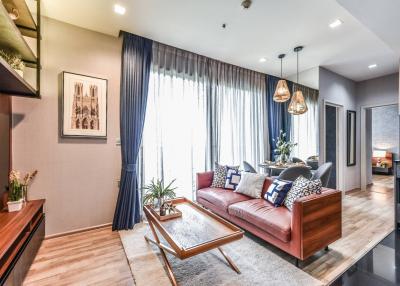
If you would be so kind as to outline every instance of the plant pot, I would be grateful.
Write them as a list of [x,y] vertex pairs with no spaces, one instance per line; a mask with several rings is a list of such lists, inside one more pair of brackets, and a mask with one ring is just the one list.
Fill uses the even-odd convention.
[[19,211],[22,209],[23,204],[23,200],[21,199],[17,201],[11,201],[7,202],[8,208],[8,212],[12,212]]

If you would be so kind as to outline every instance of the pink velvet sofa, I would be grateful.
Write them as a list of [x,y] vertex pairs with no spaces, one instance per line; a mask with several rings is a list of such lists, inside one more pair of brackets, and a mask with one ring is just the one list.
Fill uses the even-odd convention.
[[[211,188],[214,172],[197,173],[197,184],[196,199],[199,204],[256,236],[270,243],[300,260],[305,260],[316,252],[325,248],[333,242],[341,238],[342,232],[342,216],[341,191],[323,188],[322,194],[315,194],[297,199],[294,204],[292,213],[285,207],[275,207],[263,198],[256,199],[228,190],[220,188]],[[262,198],[273,180],[268,177],[263,184]]]

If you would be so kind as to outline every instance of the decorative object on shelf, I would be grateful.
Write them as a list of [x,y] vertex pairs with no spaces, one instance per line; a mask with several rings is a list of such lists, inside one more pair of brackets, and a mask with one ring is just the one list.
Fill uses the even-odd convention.
[[356,111],[347,110],[347,166],[352,166],[356,165]]
[[13,69],[22,77],[23,77],[23,73],[25,66],[22,60],[19,56],[8,52],[4,50],[0,50],[0,57],[4,59],[11,67]]
[[8,197],[8,201],[7,203],[9,212],[13,212],[21,210],[23,205],[23,185],[20,181],[20,174],[18,171],[12,170],[10,173],[9,178]]
[[[290,103],[288,108],[288,112],[294,115],[300,115],[306,112],[307,112],[308,108],[305,101],[303,94],[301,90],[296,90],[293,95]],[[297,57],[297,83],[299,83],[299,52],[303,49],[302,45],[294,48],[295,53],[296,51]]]
[[175,179],[170,182],[166,187],[163,181],[158,179],[155,181],[153,177],[150,183],[143,188],[145,192],[143,200],[144,204],[151,204],[154,210],[160,214],[165,201],[176,197],[176,192],[175,194],[176,187],[172,187],[172,185],[175,181]]
[[7,203],[9,212],[18,211],[22,209],[23,203],[27,202],[27,192],[29,184],[37,174],[38,172],[37,170],[27,173],[21,181],[20,171],[12,170],[9,176],[9,186],[6,188],[8,192],[8,201]]
[[27,194],[28,188],[29,183],[32,181],[37,174],[39,172],[36,170],[33,171],[28,173],[24,176],[22,187],[23,185],[23,201],[26,202],[28,201],[28,198]]
[[290,98],[290,93],[286,80],[283,79],[282,67],[282,63],[283,59],[285,56],[285,54],[281,54],[277,57],[280,59],[281,63],[281,69],[280,78],[281,78],[278,82],[276,88],[273,98],[274,101],[277,102],[285,102],[289,100]]
[[65,137],[92,138],[107,139],[107,89],[108,81],[105,79],[67,72],[63,72],[62,119],[62,131],[61,136]]
[[294,147],[297,146],[297,143],[289,142],[291,141],[286,141],[286,132],[285,134],[281,129],[279,135],[276,139],[272,139],[276,142],[276,149],[273,151],[278,154],[276,160],[277,163],[284,164],[288,162],[290,157],[290,155]]

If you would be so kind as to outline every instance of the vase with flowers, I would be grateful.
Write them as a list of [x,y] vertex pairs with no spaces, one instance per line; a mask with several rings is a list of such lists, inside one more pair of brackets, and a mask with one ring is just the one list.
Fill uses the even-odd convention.
[[28,186],[31,181],[36,175],[38,172],[37,170],[27,173],[21,181],[20,171],[12,170],[9,176],[9,185],[6,189],[8,190],[8,201],[7,203],[9,212],[18,211],[22,209],[23,203],[27,201],[27,192]]
[[273,139],[275,143],[276,149],[275,147],[274,152],[279,156],[275,159],[277,163],[284,164],[288,162],[290,157],[290,155],[294,147],[297,146],[297,143],[292,143],[294,142],[287,141],[286,135],[287,134],[282,131],[284,130],[280,130],[279,136],[275,139]]

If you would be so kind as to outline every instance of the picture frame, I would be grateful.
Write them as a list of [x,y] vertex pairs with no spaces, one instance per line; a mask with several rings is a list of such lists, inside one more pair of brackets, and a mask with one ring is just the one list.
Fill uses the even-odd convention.
[[355,166],[356,164],[356,111],[351,110],[347,110],[347,166]]
[[64,71],[62,73],[62,86],[61,129],[61,137],[77,138],[107,139],[107,107],[108,85],[108,79]]

